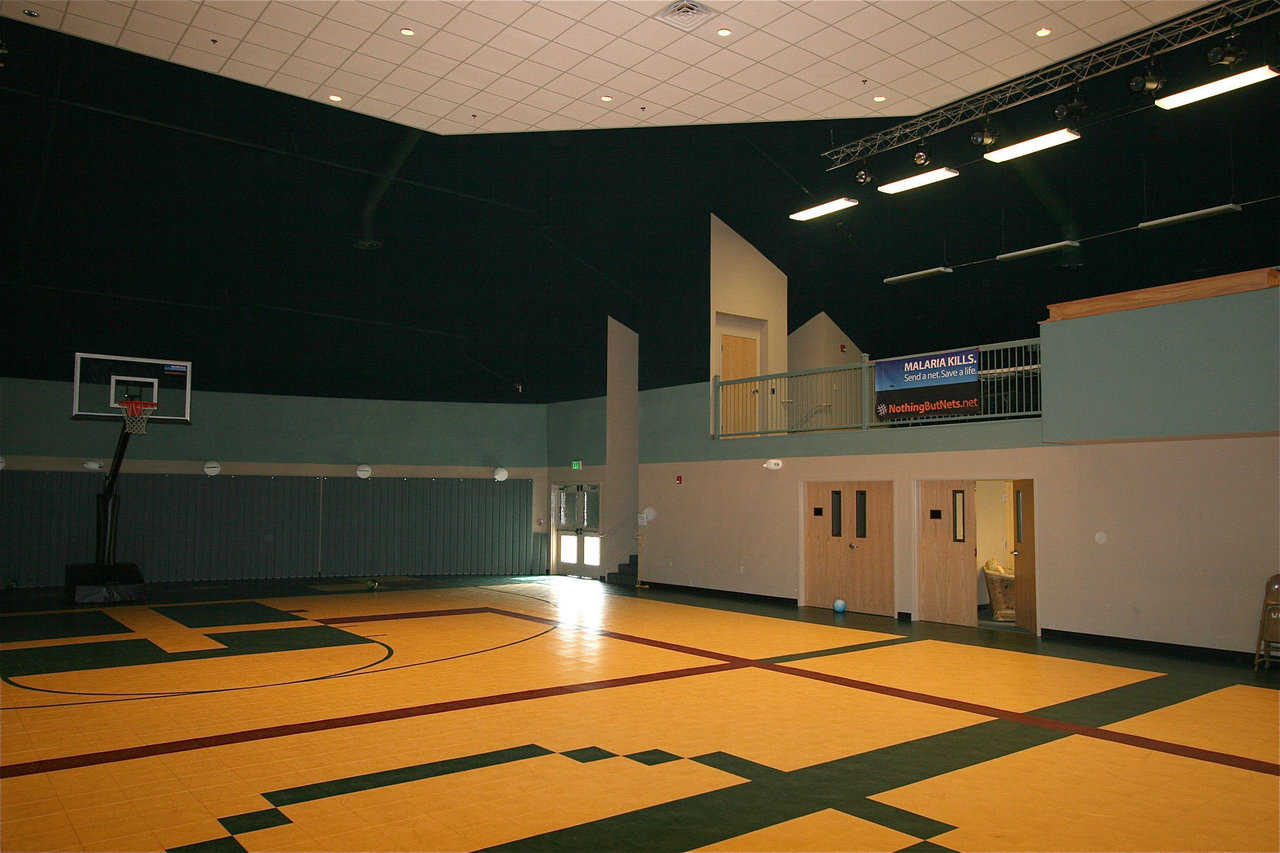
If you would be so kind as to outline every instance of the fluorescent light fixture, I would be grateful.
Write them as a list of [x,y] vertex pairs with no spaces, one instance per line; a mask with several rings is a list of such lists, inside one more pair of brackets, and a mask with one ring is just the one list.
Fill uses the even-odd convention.
[[922,173],[877,187],[883,193],[894,194],[958,176],[958,171],[947,167],[943,167],[928,172]]
[[997,261],[1009,261],[1071,247],[1077,247],[1080,245],[1078,241],[1066,240],[1053,243],[1007,253],[996,255]]
[[1209,217],[1226,213],[1238,212],[1242,211],[1242,206],[1237,204],[1226,204],[1139,223],[1137,227],[1141,230],[1153,229]]
[[1081,135],[1074,130],[1067,128],[1062,128],[1052,132],[998,149],[984,153],[984,158],[992,162],[999,163],[1079,139]]
[[858,201],[844,197],[804,210],[791,214],[789,219],[800,221],[806,221],[837,211],[856,206]]
[[1155,105],[1163,109],[1169,110],[1266,80],[1278,76],[1278,72],[1267,64],[1253,69],[1246,71],[1155,100]]
[[930,277],[935,275],[952,273],[954,268],[942,266],[882,279],[884,284],[893,284],[900,283],[922,278]]

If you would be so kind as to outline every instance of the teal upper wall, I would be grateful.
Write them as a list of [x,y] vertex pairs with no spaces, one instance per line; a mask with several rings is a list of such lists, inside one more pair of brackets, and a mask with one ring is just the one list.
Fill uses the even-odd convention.
[[[144,439],[130,443],[130,459],[216,459],[220,461],[476,466],[544,467],[547,462],[547,405],[527,405],[412,402],[277,396],[193,391],[191,425],[153,425]],[[71,420],[71,383],[0,378],[0,454],[97,458],[110,457],[120,428],[117,422]]]
[[1267,289],[1043,324],[1041,332],[1043,373],[1042,406],[1045,442],[1268,432],[1280,428],[1277,401],[1280,397],[1280,288]]
[[568,467],[573,460],[580,460],[587,466],[602,465],[606,464],[606,397],[598,397],[552,404],[547,407],[547,464],[552,467]]

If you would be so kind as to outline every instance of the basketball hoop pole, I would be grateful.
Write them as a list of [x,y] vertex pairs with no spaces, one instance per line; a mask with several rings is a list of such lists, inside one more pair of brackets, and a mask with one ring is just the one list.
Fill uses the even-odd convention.
[[118,478],[131,436],[137,429],[131,427],[128,416],[137,417],[154,407],[154,403],[145,405],[125,400],[121,432],[117,441],[111,467],[105,481],[103,491],[97,496],[96,561],[99,565],[115,565],[119,505],[116,492]]

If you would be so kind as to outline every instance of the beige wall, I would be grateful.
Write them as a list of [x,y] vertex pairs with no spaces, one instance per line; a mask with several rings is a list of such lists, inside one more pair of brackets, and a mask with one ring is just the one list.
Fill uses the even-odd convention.
[[604,538],[602,553],[602,574],[617,571],[618,564],[626,561],[635,548],[638,484],[638,334],[610,317],[608,321],[607,347],[606,450],[606,477],[601,490],[601,527]]
[[[788,371],[795,371],[837,366],[853,363],[860,363],[864,357],[862,352],[825,312],[819,312],[788,335]],[[845,351],[841,352],[841,345],[845,346]]]
[[720,374],[720,336],[725,333],[757,338],[761,374],[788,371],[787,336],[787,277],[763,255],[718,218],[710,215],[710,376]]
[[1002,480],[980,480],[976,482],[975,498],[976,520],[976,553],[975,557],[979,604],[989,603],[989,597],[984,576],[981,569],[988,559],[994,559],[1004,566],[1009,566],[1011,547],[1008,540],[1006,514],[1012,488],[1011,482]]
[[[1280,540],[1277,528],[1279,439],[1260,437],[1035,447],[1026,449],[785,459],[781,471],[763,470],[762,459],[643,465],[640,474],[640,500],[661,513],[645,534],[646,576],[653,581],[795,598],[802,572],[802,483],[811,480],[890,480],[894,482],[895,609],[915,613],[916,567],[915,526],[917,481],[924,479],[1035,479],[1038,611],[1042,628],[1245,651],[1253,650],[1262,582],[1274,571]],[[684,476],[684,485],[673,484],[676,473]]]

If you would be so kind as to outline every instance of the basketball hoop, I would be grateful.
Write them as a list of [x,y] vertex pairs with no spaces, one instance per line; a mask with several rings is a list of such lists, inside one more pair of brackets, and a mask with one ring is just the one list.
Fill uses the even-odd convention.
[[147,422],[152,412],[156,409],[158,404],[153,401],[131,400],[121,400],[120,405],[124,411],[124,428],[126,432],[133,434],[145,434]]

